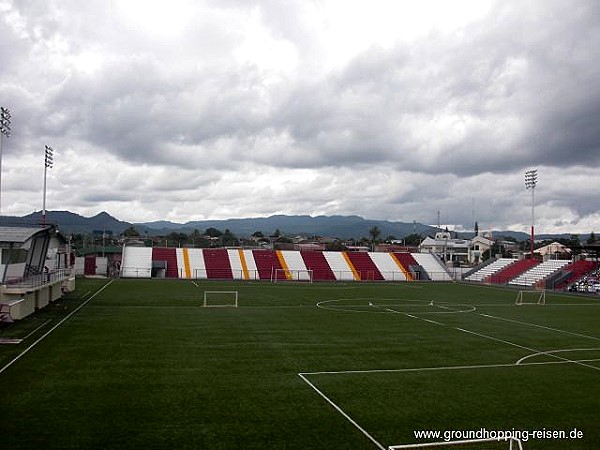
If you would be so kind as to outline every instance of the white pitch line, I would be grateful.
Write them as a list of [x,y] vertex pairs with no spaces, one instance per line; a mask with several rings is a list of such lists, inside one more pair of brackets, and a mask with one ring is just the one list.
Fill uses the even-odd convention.
[[[422,372],[455,370],[478,369],[493,368],[514,367],[515,363],[503,363],[501,364],[475,365],[449,366],[429,367],[393,369],[375,369],[355,370],[333,371],[304,372],[298,375],[306,375],[310,376],[315,375],[330,375],[353,374],[391,373],[418,372]],[[523,365],[530,365],[528,363]]]
[[[526,350],[535,353],[542,352],[541,350],[528,347],[505,340],[497,338],[487,335],[468,330],[458,327],[454,327],[438,322],[428,320],[421,317],[415,316],[409,314],[396,311],[397,312],[404,315],[441,326],[445,326],[453,329],[462,332],[505,344]],[[573,361],[559,356],[554,354],[549,355],[553,357],[561,360],[568,361],[572,363],[580,365],[591,369],[600,371],[600,367],[593,366],[582,362]]]
[[363,428],[353,419],[346,413],[335,403],[312,383],[301,373],[297,375],[304,381],[316,392],[339,413],[345,418],[356,428],[365,436],[372,442],[381,450],[386,450],[386,447],[380,443],[370,434]]
[[[367,374],[390,373],[433,372],[442,371],[465,370],[490,369],[499,368],[513,368],[517,367],[517,363],[502,363],[498,364],[487,364],[471,365],[449,366],[427,367],[392,369],[375,369],[353,370],[331,371],[305,372],[298,375],[312,376],[327,375],[342,375]],[[565,359],[553,361],[546,361],[522,363],[518,365],[519,367],[551,365],[568,364],[574,364],[582,362],[596,362],[600,359],[595,359],[571,360]]]
[[[456,327],[454,329],[470,334],[510,345],[537,353],[545,353],[542,351],[517,344],[504,340],[490,336]],[[566,361],[586,367],[591,369],[600,371],[600,367],[593,366],[585,363],[558,356],[552,353],[548,353],[548,355],[558,359]]]
[[441,323],[430,319],[426,319],[424,318],[421,320],[424,320],[426,322],[438,325],[445,325]]
[[514,323],[521,324],[557,332],[585,338],[600,341],[600,338],[595,337],[582,334],[554,328],[536,324],[517,320],[504,318],[487,314],[477,313],[481,316],[498,320],[501,320]]
[[545,351],[527,355],[518,360],[515,364],[517,365],[521,365],[523,361],[529,358],[542,355],[552,355],[555,353],[573,352],[578,351],[600,351],[600,348],[578,348],[576,349],[562,349]]
[[28,334],[22,339],[25,340],[26,340],[32,335],[47,324],[53,320],[49,319]]
[[69,314],[61,320],[53,327],[24,350],[4,366],[0,370],[0,374],[6,370],[43,340],[67,320],[81,309],[97,295],[110,285],[115,279],[111,279],[108,283],[103,286],[84,302]]

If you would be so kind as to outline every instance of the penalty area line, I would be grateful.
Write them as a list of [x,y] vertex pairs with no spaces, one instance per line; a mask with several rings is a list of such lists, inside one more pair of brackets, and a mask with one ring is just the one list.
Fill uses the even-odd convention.
[[304,373],[298,373],[298,376],[306,383],[339,413],[372,442],[381,450],[386,450],[386,447],[380,443],[354,420],[326,395],[311,382],[307,379]]
[[491,315],[487,314],[479,313],[479,315],[488,318],[505,321],[512,323],[522,324],[547,330],[575,336],[600,341],[600,338],[579,333],[563,330],[542,325],[511,319]]

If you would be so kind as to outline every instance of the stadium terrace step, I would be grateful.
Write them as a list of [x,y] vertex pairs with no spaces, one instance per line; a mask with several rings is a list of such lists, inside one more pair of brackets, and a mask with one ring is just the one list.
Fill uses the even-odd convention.
[[544,280],[561,269],[563,267],[569,264],[569,261],[565,260],[548,260],[535,266],[509,282],[510,285],[532,286]]
[[532,259],[524,259],[522,260],[518,260],[511,264],[510,264],[503,269],[493,274],[486,279],[482,280],[495,284],[505,284],[522,274],[533,267],[538,265],[539,261]]
[[516,261],[515,259],[509,258],[499,258],[494,261],[482,267],[482,268],[466,277],[465,276],[465,280],[470,281],[476,281],[480,282],[489,277],[495,274]]
[[233,279],[232,271],[227,249],[204,249],[203,254],[206,270],[207,279]]
[[594,270],[598,267],[598,263],[596,262],[585,260],[578,260],[564,267],[563,270],[565,272],[565,276],[560,283],[555,286],[556,289],[562,289],[571,284],[575,282],[581,278],[585,275]]
[[413,279],[417,278],[417,274],[413,272],[412,268],[416,267],[419,265],[412,255],[409,253],[403,252],[401,253],[394,253],[395,259],[400,263],[402,267],[410,278]]
[[410,276],[395,257],[392,253],[369,252],[369,256],[378,269],[382,276],[387,281],[403,281],[407,280],[407,275]]
[[[426,276],[430,279],[434,281],[448,281],[452,278],[444,264],[434,254],[426,253],[415,253],[411,255],[414,256],[413,257],[426,273]],[[424,278],[421,274],[421,279],[425,279]]]
[[308,269],[313,271],[313,281],[335,281],[336,278],[326,259],[321,251],[300,251],[300,254],[307,268]]
[[253,250],[252,254],[258,271],[259,279],[264,280],[270,280],[275,278],[279,280],[286,280],[286,275],[275,252],[271,250]]
[[158,247],[153,247],[152,252],[152,261],[155,262],[163,261],[167,263],[166,264],[165,277],[170,278],[179,278],[179,274],[177,262],[176,248]]
[[362,281],[381,281],[385,279],[367,252],[346,252],[346,255],[353,265]]

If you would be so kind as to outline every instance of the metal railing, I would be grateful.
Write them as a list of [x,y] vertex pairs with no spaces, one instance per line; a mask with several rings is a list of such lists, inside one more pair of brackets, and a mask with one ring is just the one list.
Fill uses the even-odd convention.
[[48,284],[52,284],[67,279],[71,276],[71,268],[63,268],[55,270],[41,273],[32,274],[22,277],[17,277],[7,278],[4,283],[8,289],[15,288],[34,288],[43,286]]

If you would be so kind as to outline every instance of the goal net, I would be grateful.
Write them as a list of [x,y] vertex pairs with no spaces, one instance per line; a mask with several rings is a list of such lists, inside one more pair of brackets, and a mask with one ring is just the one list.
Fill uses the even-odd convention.
[[238,307],[238,291],[203,291],[203,307]]
[[276,283],[276,282],[289,281],[300,281],[312,283],[313,281],[313,270],[307,269],[308,270],[298,269],[292,269],[294,270],[286,269],[275,269],[274,277],[272,281]]
[[515,305],[545,305],[546,301],[546,290],[534,291],[520,290],[517,295],[515,302]]
[[390,445],[387,450],[413,449],[420,449],[422,448],[431,449],[451,447],[460,450],[476,450],[491,449],[520,450],[524,450],[522,442],[520,439],[514,437],[500,438],[493,438],[470,439],[423,443],[396,445]]

